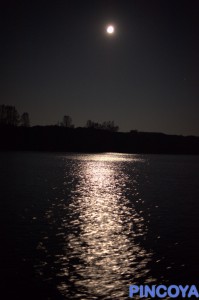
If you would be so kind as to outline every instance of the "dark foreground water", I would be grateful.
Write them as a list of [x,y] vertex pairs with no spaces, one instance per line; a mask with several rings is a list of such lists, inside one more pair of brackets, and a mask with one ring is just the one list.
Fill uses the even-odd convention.
[[1,268],[0,295],[6,294],[5,299],[82,299],[128,299],[128,288],[130,284],[199,284],[199,156],[133,155],[112,153],[96,154],[18,153],[0,153],[0,197]]

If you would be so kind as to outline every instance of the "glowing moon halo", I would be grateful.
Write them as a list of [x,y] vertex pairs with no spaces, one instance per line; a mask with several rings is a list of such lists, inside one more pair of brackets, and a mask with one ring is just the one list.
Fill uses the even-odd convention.
[[108,25],[110,26],[107,26],[106,30],[108,34],[113,34],[115,30],[113,26],[112,25]]

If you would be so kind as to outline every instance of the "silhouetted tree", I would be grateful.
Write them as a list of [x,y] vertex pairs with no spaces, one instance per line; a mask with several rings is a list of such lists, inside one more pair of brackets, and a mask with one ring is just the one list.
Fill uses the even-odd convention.
[[117,132],[119,129],[119,127],[117,126],[115,126],[114,121],[106,121],[104,122],[103,122],[101,126],[102,126],[102,129],[108,130],[113,132]]
[[89,128],[93,128],[93,122],[91,120],[87,120],[86,127]]
[[30,127],[30,123],[29,114],[26,112],[24,112],[21,116],[20,122],[21,126],[26,127]]
[[97,122],[94,122],[90,120],[88,120],[86,124],[87,129],[88,128],[99,129],[101,128],[101,124]]
[[15,107],[13,106],[4,105],[0,105],[0,124],[3,125],[17,126],[19,123],[19,115]]
[[118,131],[119,129],[119,127],[117,126],[115,126],[114,121],[106,121],[101,124],[99,123],[94,122],[90,120],[88,120],[86,124],[87,129],[88,128],[99,129],[108,130],[114,132]]
[[63,122],[62,120],[61,126],[63,126],[69,128],[74,128],[74,125],[72,123],[72,118],[69,116],[65,115],[63,118]]

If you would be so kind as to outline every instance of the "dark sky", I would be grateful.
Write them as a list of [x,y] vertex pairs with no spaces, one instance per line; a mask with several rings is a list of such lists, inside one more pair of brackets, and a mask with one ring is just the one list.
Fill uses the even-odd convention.
[[[1,26],[0,63],[0,90],[1,104],[15,105],[20,114],[25,111],[29,112],[32,125],[55,124],[62,119],[63,115],[70,115],[76,126],[84,126],[89,119],[99,122],[113,120],[119,125],[121,131],[136,129],[143,131],[163,132],[172,134],[199,135],[199,1],[195,0],[165,0],[95,1],[42,0],[38,1],[11,1],[2,0],[0,11]],[[108,23],[114,24],[116,28],[114,36],[107,36],[105,29]]]

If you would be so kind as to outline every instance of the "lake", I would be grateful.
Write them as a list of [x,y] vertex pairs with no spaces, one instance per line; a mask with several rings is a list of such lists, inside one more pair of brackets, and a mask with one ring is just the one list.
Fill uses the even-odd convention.
[[140,155],[116,153],[84,154],[25,152],[1,152],[0,157],[0,181],[1,199],[0,204],[1,246],[1,292],[7,294],[7,298],[32,299],[128,299],[129,284],[198,284],[199,246],[199,156],[149,155]]

